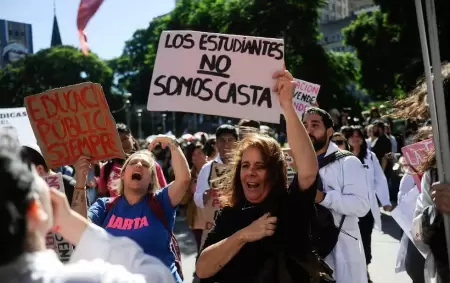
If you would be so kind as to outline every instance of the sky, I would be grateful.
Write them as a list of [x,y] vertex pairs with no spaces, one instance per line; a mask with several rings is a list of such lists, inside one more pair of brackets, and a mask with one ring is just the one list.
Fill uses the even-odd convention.
[[[105,0],[97,12],[90,20],[85,31],[88,39],[88,43],[90,50],[97,54],[103,59],[111,59],[120,56],[125,45],[125,41],[129,40],[137,29],[147,28],[150,22],[153,18],[169,12],[175,7],[175,0]],[[56,7],[56,12],[63,44],[67,45],[80,46],[76,23],[78,8],[80,0],[0,0],[0,19],[19,22],[27,23],[32,25],[33,41],[34,54],[41,49],[50,48],[54,9],[53,1]]]

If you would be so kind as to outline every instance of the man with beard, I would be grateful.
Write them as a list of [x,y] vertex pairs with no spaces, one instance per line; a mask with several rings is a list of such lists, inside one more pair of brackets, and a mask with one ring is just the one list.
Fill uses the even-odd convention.
[[388,153],[391,153],[392,145],[390,140],[385,133],[385,126],[383,121],[378,120],[373,123],[373,134],[375,139],[372,142],[371,146],[371,150],[375,153],[377,157],[380,162],[385,174],[388,169],[389,162]]
[[[345,216],[338,242],[331,253],[324,259],[334,270],[334,277],[337,283],[361,283],[368,282],[365,257],[358,224],[359,218],[365,216],[370,209],[369,194],[365,168],[356,156],[347,156],[336,160],[328,165],[320,168],[319,172],[323,186],[316,194],[316,203],[330,210],[333,216],[336,226],[340,225],[341,219]],[[334,154],[339,148],[331,140],[333,132],[333,122],[331,116],[324,110],[317,108],[308,108],[303,115],[303,122],[315,149],[319,163],[327,156]]]

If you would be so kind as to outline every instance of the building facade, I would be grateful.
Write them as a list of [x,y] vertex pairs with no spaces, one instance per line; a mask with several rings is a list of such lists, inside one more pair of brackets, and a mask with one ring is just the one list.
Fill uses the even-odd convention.
[[32,26],[29,24],[10,21],[4,20],[0,20],[0,67],[3,67],[12,62],[14,62],[22,58],[27,54],[33,53],[32,30]]
[[348,1],[350,0],[328,0],[324,7],[323,6],[320,12],[320,23],[325,23],[327,22],[339,20],[345,18],[349,15],[349,10]]
[[22,58],[27,54],[33,53],[32,30],[31,24],[21,23],[10,21],[0,19],[0,68],[1,68],[12,62],[14,62]]
[[350,13],[363,9],[374,6],[375,5],[373,0],[348,0],[348,4],[349,12]]

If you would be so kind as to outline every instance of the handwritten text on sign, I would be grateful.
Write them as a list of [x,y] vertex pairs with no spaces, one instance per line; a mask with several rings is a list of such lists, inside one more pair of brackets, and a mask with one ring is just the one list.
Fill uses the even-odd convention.
[[310,105],[316,104],[317,97],[320,89],[320,85],[310,83],[299,79],[295,79],[296,86],[293,97],[293,103],[297,113],[300,116],[302,116],[307,107],[312,106]]
[[100,85],[91,83],[81,84],[48,91],[44,93],[25,97],[25,103],[31,124],[34,132],[47,163],[50,168],[74,164],[81,155],[89,156],[96,160],[115,158],[123,158],[124,154],[119,137],[117,133],[114,120],[112,116]]
[[409,165],[411,169],[409,173],[413,175],[417,187],[421,192],[421,180],[418,174],[414,173],[419,171],[420,165],[424,163],[427,159],[429,153],[434,147],[432,139],[429,139],[424,141],[410,145],[406,146],[401,149],[407,164]]
[[148,111],[179,111],[240,118],[252,119],[266,122],[279,123],[280,108],[276,97],[271,90],[274,84],[272,77],[273,73],[282,69],[284,62],[284,42],[280,39],[273,39],[187,31],[164,31],[161,35],[150,90],[148,104]]
[[[46,235],[46,244],[47,248],[54,249],[62,263],[67,263],[70,259],[71,255],[73,251],[73,246],[64,239],[63,237],[56,233],[51,232]],[[60,192],[65,193],[64,185],[61,172],[56,174],[44,177],[44,179],[47,183],[49,187],[59,190]]]

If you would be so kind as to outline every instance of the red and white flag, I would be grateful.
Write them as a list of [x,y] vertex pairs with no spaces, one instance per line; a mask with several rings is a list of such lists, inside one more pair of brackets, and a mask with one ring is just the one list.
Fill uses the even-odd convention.
[[77,26],[79,34],[81,47],[83,54],[86,55],[88,54],[87,38],[84,31],[89,21],[97,11],[100,6],[103,2],[103,0],[81,0],[80,2],[77,19]]

